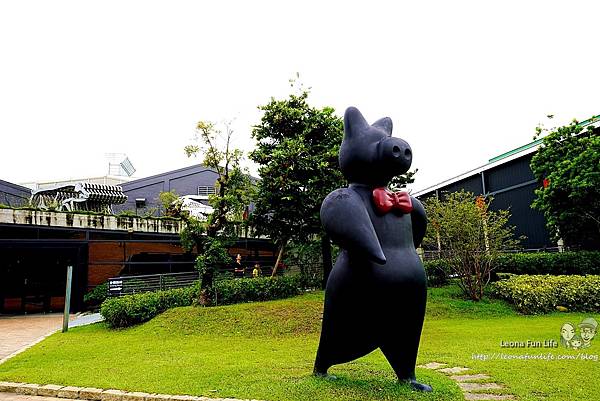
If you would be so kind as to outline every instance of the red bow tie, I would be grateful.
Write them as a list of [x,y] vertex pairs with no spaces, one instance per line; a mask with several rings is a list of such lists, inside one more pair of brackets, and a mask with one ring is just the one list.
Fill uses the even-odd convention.
[[393,209],[397,209],[404,213],[409,213],[413,211],[412,202],[410,196],[407,192],[391,192],[382,187],[373,190],[373,200],[378,211],[385,214],[386,213]]

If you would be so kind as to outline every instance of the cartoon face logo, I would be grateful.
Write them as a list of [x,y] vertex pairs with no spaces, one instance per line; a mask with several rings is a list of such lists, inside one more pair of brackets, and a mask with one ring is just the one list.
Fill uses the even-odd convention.
[[577,333],[575,325],[568,322],[562,325],[560,333],[561,337],[561,343],[564,347],[575,350],[580,349],[588,348],[591,346],[591,342],[597,333],[598,323],[594,318],[586,318],[581,321],[577,327],[579,328],[579,333]]
[[576,334],[570,341],[570,348],[577,350],[581,348],[583,344],[583,342],[580,336]]
[[591,340],[595,337],[597,330],[598,323],[595,319],[591,318],[584,319],[579,325],[580,334],[582,341],[582,348],[588,348],[591,344]]
[[567,348],[571,348],[571,341],[575,335],[575,326],[571,323],[564,323],[561,329],[561,344]]

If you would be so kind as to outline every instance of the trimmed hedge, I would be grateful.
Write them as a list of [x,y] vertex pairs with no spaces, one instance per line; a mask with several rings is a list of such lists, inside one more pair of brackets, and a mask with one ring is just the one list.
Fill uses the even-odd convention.
[[596,251],[576,251],[578,252],[547,253],[549,252],[526,253],[503,254],[497,259],[496,264],[495,271],[504,273],[525,274],[578,275],[600,275],[600,252]]
[[271,300],[292,297],[301,293],[304,286],[299,276],[285,276],[273,278],[266,277],[225,280],[216,282],[214,286],[216,294],[216,304],[221,305],[248,302]]
[[[100,311],[109,326],[115,328],[127,327],[147,321],[170,308],[192,305],[197,298],[199,291],[199,282],[193,286],[163,291],[141,293],[115,298],[110,298],[103,302]],[[214,287],[216,294],[216,304],[221,305],[237,303],[278,299],[299,295],[303,290],[304,284],[300,276],[284,276],[275,278],[265,277],[261,278],[225,280],[215,282]]]
[[496,282],[491,285],[491,295],[506,300],[515,306],[518,311],[525,314],[534,314],[545,313],[557,310],[557,307],[563,307],[571,311],[600,312],[600,276],[596,275],[579,276],[575,275],[511,275],[510,278]]
[[[554,275],[600,275],[600,251],[578,251],[574,252],[551,253],[547,252],[502,254],[496,260],[493,272],[498,274],[503,273],[541,275],[547,274]],[[440,286],[447,284],[451,271],[447,264],[445,259],[436,259],[423,262],[428,279],[428,284],[433,287]]]
[[193,301],[197,298],[199,287],[198,283],[194,286],[161,291],[140,293],[113,298],[109,298],[101,304],[100,312],[109,326],[114,328],[129,327],[149,320],[168,309],[176,307],[192,305]]

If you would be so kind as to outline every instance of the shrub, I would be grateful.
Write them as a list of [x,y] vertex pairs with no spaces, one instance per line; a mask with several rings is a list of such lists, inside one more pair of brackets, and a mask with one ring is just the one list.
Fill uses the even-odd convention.
[[[110,298],[102,303],[101,312],[109,326],[114,328],[127,327],[147,321],[166,310],[175,307],[190,306],[197,300],[199,292],[199,282],[193,286],[162,291],[141,293],[115,298]],[[261,278],[215,281],[213,288],[216,294],[213,298],[216,304],[221,305],[257,301],[262,301],[285,298],[300,294],[303,290],[305,284],[300,276],[286,276],[273,278],[267,277]]]
[[[546,274],[555,275],[600,275],[600,252],[596,251],[578,251],[574,252],[551,253],[547,252],[525,253],[516,253],[502,254],[497,257],[493,266],[493,272],[494,280],[502,273],[540,275]],[[448,281],[451,271],[447,259],[434,259],[423,262],[428,279],[428,284],[433,287],[445,285]]]
[[513,275],[509,278],[492,284],[491,291],[492,295],[506,300],[515,306],[521,313],[530,314],[547,313],[555,310],[559,307],[564,307],[571,311],[600,312],[600,276],[596,275],[579,276],[575,275],[561,275],[557,276],[545,275]]
[[458,279],[457,283],[466,296],[477,302],[483,297],[485,288],[490,281],[495,259],[506,249],[514,249],[519,243],[514,234],[515,227],[509,225],[510,214],[509,210],[495,210],[491,208],[492,197],[477,197],[471,192],[460,191],[451,193],[445,193],[441,199],[434,197],[428,198],[424,205],[430,223],[427,228],[427,232],[423,242],[424,246],[439,247],[447,256],[446,263]]
[[110,298],[102,303],[100,312],[110,327],[116,328],[121,327],[127,327],[147,321],[166,310],[175,307],[192,305],[197,296],[199,289],[199,284],[195,284],[194,286],[154,292],[139,293],[116,298]]
[[498,272],[520,274],[538,274],[567,275],[576,274],[580,275],[591,274],[600,275],[600,252],[596,251],[580,251],[576,252],[548,253],[524,253],[504,254],[497,257],[495,270]]
[[428,282],[428,286],[435,287],[439,287],[447,284],[449,279],[450,269],[446,261],[442,259],[437,259],[435,260],[428,260],[423,263],[427,277]]
[[84,295],[84,301],[86,305],[93,306],[97,306],[101,304],[108,296],[108,284],[106,281],[105,283],[98,285],[93,289]]
[[302,292],[303,284],[300,276],[284,276],[275,278],[265,277],[218,281],[214,285],[216,303],[219,305],[257,301],[262,301],[285,298],[298,295]]

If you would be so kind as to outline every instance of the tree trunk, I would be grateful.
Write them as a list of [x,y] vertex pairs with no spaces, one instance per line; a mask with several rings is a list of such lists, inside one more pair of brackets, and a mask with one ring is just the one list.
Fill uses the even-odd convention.
[[[205,270],[201,272],[200,281],[201,279],[200,287],[200,291],[198,299],[199,304],[203,306],[209,306],[213,305],[213,296],[214,292],[213,288],[214,272],[214,266],[205,266]],[[204,253],[202,239],[195,240],[198,254]]]
[[285,247],[287,243],[287,240],[284,240],[281,244],[277,259],[273,268],[272,272],[271,277],[274,277],[276,275],[279,264],[281,261],[284,251]]
[[328,279],[332,269],[332,261],[331,242],[329,237],[327,234],[323,234],[321,238],[321,244],[323,267],[323,277],[322,288],[325,289]]
[[201,276],[201,287],[199,297],[199,304],[202,306],[212,306],[213,304],[214,290],[213,285],[214,271],[214,267],[210,266],[207,266]]

